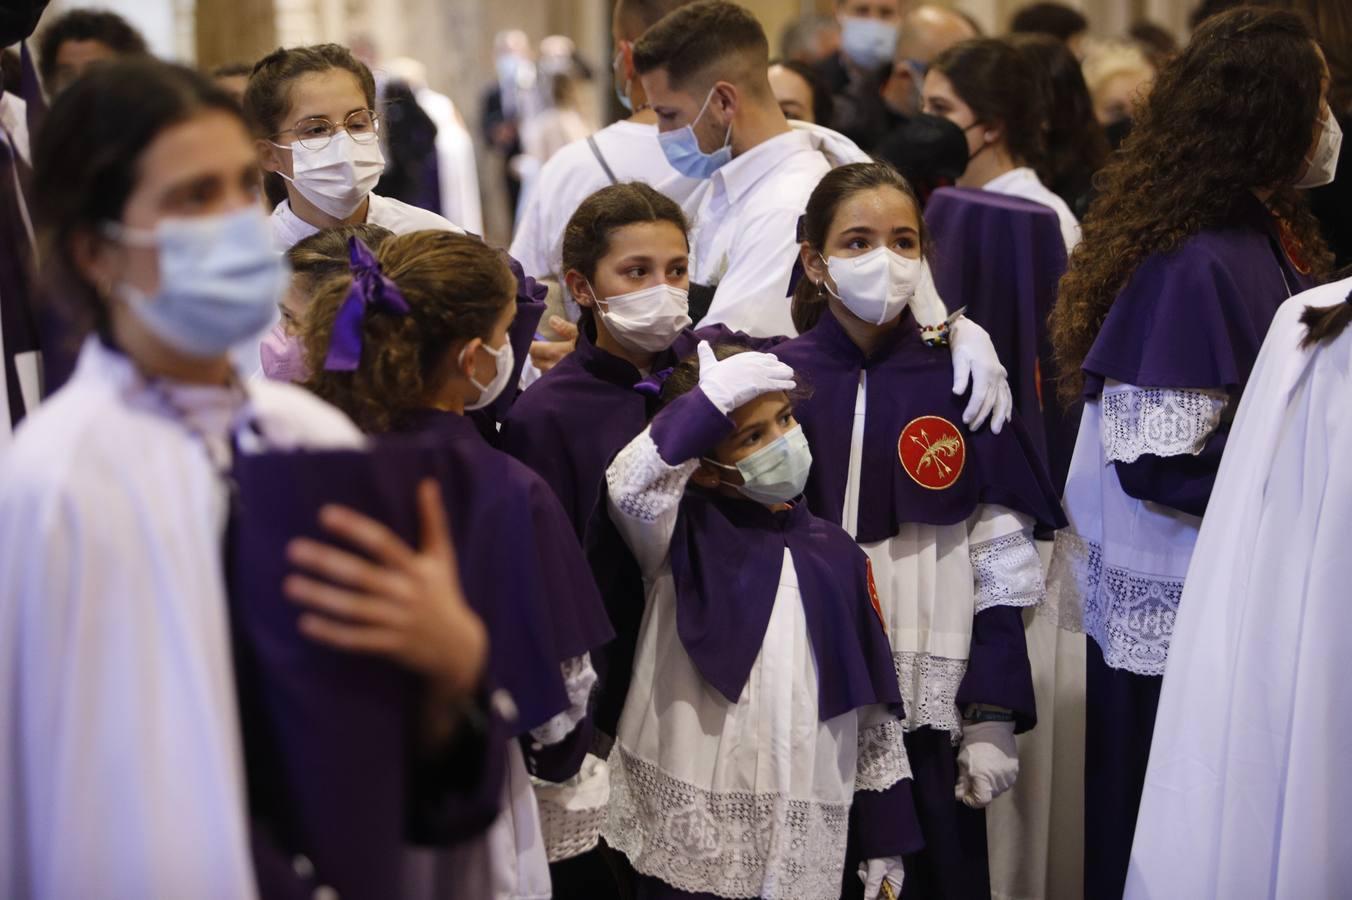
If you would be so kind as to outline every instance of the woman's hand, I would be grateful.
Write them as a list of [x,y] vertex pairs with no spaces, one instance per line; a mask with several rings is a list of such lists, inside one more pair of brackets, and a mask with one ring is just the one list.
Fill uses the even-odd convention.
[[486,664],[488,645],[486,628],[465,600],[458,573],[458,566],[438,486],[429,479],[418,486],[422,546],[415,550],[382,523],[342,506],[330,505],[320,509],[320,523],[326,531],[367,555],[370,559],[330,544],[299,538],[287,545],[288,558],[296,567],[325,580],[294,573],[286,578],[283,591],[292,600],[308,608],[298,625],[307,637],[340,650],[383,656],[427,676],[441,698],[464,698],[477,687]]

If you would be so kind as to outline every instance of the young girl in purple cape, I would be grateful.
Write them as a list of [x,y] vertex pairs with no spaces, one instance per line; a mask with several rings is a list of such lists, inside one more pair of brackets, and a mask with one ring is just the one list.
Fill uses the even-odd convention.
[[612,791],[605,837],[636,869],[638,898],[781,898],[833,900],[841,893],[847,850],[850,843],[870,900],[895,894],[902,882],[902,855],[921,843],[910,799],[909,770],[898,721],[900,698],[866,557],[840,528],[811,515],[800,499],[812,460],[788,392],[794,388],[793,370],[768,354],[704,342],[662,384],[662,411],[613,461],[605,474],[608,512],[643,570],[646,596],[633,671],[610,760]]
[[1052,488],[1019,420],[999,434],[973,431],[961,424],[962,401],[949,390],[950,355],[937,334],[925,341],[908,307],[920,282],[927,235],[916,197],[904,179],[885,164],[852,164],[829,172],[811,196],[803,222],[801,259],[805,275],[795,289],[794,314],[801,336],[774,349],[813,389],[796,410],[815,459],[805,494],[814,513],[839,525],[861,545],[871,561],[906,711],[906,743],[915,775],[915,800],[927,846],[908,861],[907,895],[919,897],[989,897],[984,818],[981,810],[1013,784],[1019,770],[1014,733],[1034,726],[1035,708],[1021,609],[1038,604],[1043,596],[1042,570],[1032,537],[1033,526],[1059,527],[1064,521]]
[[[612,636],[590,572],[568,522],[548,486],[528,468],[489,445],[466,413],[489,407],[508,386],[514,367],[509,332],[516,311],[514,278],[504,256],[476,238],[443,231],[423,231],[386,239],[377,255],[352,238],[350,271],[326,281],[313,300],[304,325],[309,388],[342,409],[367,433],[398,431],[422,434],[442,445],[463,473],[463,490],[447,498],[467,589],[484,615],[492,642],[490,670],[514,698],[525,759],[516,743],[509,744],[509,806],[484,843],[460,856],[428,861],[435,885],[446,877],[464,896],[547,897],[550,883],[536,805],[526,770],[556,782],[577,773],[591,738],[588,699],[596,679],[589,654]],[[505,507],[512,534],[484,528]],[[492,868],[488,883],[471,880]],[[477,849],[489,853],[471,860]]]
[[1071,259],[1051,321],[1063,401],[1084,397],[1085,406],[1064,497],[1071,527],[1058,536],[1049,577],[1049,602],[1059,607],[1062,626],[1088,634],[1085,760],[1085,892],[1090,897],[1121,896],[1171,636],[1196,538],[1228,438],[1231,420],[1273,316],[1287,297],[1308,287],[1330,259],[1299,189],[1332,181],[1342,135],[1326,101],[1329,76],[1321,52],[1298,15],[1247,6],[1206,20],[1185,50],[1160,72],[1125,145],[1103,173],[1102,193],[1087,217],[1083,243]]

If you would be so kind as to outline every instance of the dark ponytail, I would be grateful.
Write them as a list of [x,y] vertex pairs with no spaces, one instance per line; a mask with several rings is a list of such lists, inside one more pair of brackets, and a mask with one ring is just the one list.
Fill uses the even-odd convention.
[[1308,348],[1318,344],[1328,344],[1340,336],[1352,322],[1352,293],[1342,302],[1331,306],[1321,307],[1307,306],[1301,316],[1301,321],[1307,328],[1307,332],[1301,343],[1301,348]]
[[[859,192],[885,187],[892,187],[907,197],[915,208],[919,225],[922,258],[929,258],[931,250],[930,236],[921,213],[921,204],[913,188],[891,165],[874,162],[851,164],[834,169],[824,176],[812,193],[800,222],[799,238],[817,253],[822,253],[829,231],[841,204]],[[798,282],[793,295],[791,313],[793,323],[800,335],[815,326],[827,306],[827,294],[822,286],[803,276]]]

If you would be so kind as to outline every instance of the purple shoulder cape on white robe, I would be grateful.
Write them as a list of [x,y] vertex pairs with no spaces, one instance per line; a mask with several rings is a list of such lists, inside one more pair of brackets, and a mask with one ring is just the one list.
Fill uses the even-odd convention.
[[[866,375],[867,417],[864,435],[857,540],[866,543],[893,538],[902,522],[947,525],[967,520],[980,504],[997,504],[1031,517],[1039,526],[1054,529],[1066,524],[1058,500],[1033,443],[1018,416],[997,436],[988,427],[972,433],[961,422],[965,399],[952,394],[952,360],[948,351],[925,346],[909,313],[872,356],[865,358],[828,309],[810,331],[773,349],[774,354],[790,365],[812,394],[795,405],[795,415],[808,437],[814,460],[806,491],[809,506],[817,516],[839,524],[844,504],[856,397],[862,373]],[[928,416],[942,418],[958,430],[965,446],[965,463],[959,476],[944,489],[928,489],[909,475],[899,459],[901,434],[912,421]]]
[[[370,450],[239,455],[233,472],[238,490],[231,532],[231,597],[253,816],[267,827],[270,842],[310,859],[321,882],[351,897],[387,897],[390,885],[399,883],[402,848],[407,841],[443,846],[484,828],[496,815],[503,763],[502,740],[544,723],[569,706],[559,663],[605,641],[610,633],[579,551],[571,561],[557,538],[574,541],[559,513],[553,522],[535,511],[553,500],[542,486],[533,494],[530,473],[488,447],[468,420],[457,418],[466,440],[387,439]],[[503,689],[513,702],[490,704],[484,749],[476,762],[451,748],[449,757],[425,760],[414,753],[421,692],[416,677],[389,661],[334,652],[303,637],[297,630],[299,607],[281,596],[281,582],[291,568],[285,557],[285,544],[296,535],[322,539],[317,510],[326,503],[345,504],[383,521],[410,543],[417,543],[416,485],[425,477],[439,481],[454,535],[465,593],[490,630],[493,647],[486,684]]]

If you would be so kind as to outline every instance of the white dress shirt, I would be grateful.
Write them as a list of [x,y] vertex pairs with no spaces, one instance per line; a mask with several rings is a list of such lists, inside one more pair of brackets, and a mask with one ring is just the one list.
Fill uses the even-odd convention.
[[825,156],[813,147],[809,135],[792,130],[765,141],[733,159],[715,172],[695,211],[692,224],[692,282],[716,288],[712,303],[700,326],[721,323],[731,329],[759,337],[795,334],[787,294],[790,275],[798,252],[797,223],[814,188],[832,166]]
[[[612,183],[585,138],[569,144],[550,157],[539,173],[535,189],[527,201],[510,248],[511,255],[521,263],[526,273],[539,278],[550,277],[561,280],[563,235],[566,225],[583,201],[597,191]],[[658,126],[622,120],[598,131],[592,136],[617,182],[640,182],[655,186],[677,176],[666,160],[657,140]]]

